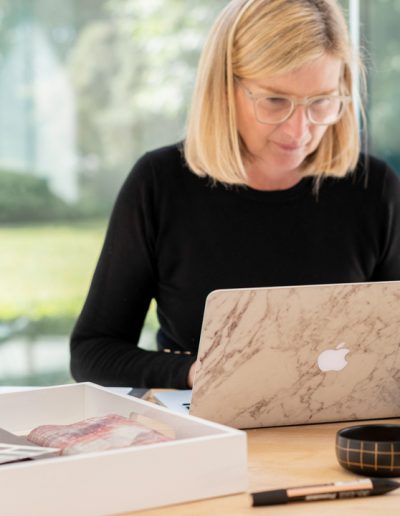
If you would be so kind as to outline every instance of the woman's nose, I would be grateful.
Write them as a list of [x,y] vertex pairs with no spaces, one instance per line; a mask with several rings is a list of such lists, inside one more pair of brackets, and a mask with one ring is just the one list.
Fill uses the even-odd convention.
[[309,131],[310,123],[307,116],[305,106],[301,105],[297,105],[295,109],[290,118],[283,123],[284,132],[294,140],[299,141],[304,139],[305,135],[308,135]]

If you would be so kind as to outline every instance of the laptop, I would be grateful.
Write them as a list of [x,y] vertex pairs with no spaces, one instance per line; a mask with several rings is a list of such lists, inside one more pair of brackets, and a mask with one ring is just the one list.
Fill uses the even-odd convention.
[[[178,392],[183,412],[237,428],[248,428],[381,418],[400,417],[400,281],[386,282],[220,290],[212,292],[206,300],[193,391]],[[163,393],[168,398],[162,401],[165,405],[178,404],[175,393]]]

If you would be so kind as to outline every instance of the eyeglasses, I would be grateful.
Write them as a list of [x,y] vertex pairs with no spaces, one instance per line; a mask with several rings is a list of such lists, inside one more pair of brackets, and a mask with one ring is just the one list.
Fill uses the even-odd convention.
[[312,97],[306,97],[302,99],[297,99],[296,97],[280,95],[256,95],[243,85],[241,80],[235,81],[242,87],[247,97],[252,100],[257,121],[263,124],[279,124],[284,122],[290,118],[298,105],[304,105],[307,118],[310,123],[317,125],[331,125],[337,122],[342,116],[347,106],[351,101],[351,96],[341,96],[323,95]]

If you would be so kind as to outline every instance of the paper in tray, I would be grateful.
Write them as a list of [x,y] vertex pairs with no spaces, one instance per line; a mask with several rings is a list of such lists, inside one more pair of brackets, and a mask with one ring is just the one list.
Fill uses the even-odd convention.
[[34,445],[27,440],[26,437],[17,435],[0,428],[0,465],[29,460],[34,460],[42,458],[46,458],[59,455],[60,450],[56,448],[42,447]]
[[50,448],[27,446],[14,445],[8,444],[4,444],[0,442],[0,465],[23,461],[28,460],[34,460],[43,458],[47,458],[58,455],[59,451],[58,449]]
[[5,444],[21,445],[26,446],[32,446],[32,442],[31,444],[26,437],[17,435],[10,432],[2,428],[0,428],[0,443]]

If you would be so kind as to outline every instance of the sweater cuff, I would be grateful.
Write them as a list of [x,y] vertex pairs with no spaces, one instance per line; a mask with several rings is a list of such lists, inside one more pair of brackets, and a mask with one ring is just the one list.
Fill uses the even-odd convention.
[[180,357],[176,357],[176,367],[174,367],[174,373],[171,379],[171,384],[173,388],[180,389],[190,389],[188,382],[188,377],[190,369],[192,365],[196,361],[196,357],[192,356],[186,357],[185,355]]

